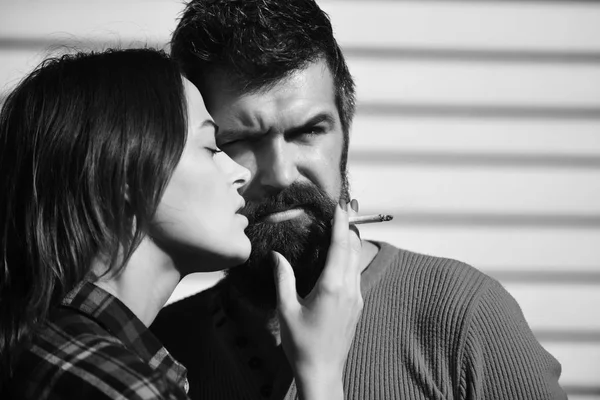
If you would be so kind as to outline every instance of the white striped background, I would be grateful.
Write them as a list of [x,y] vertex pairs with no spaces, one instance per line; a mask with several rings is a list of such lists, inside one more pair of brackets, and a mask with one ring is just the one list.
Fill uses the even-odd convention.
[[[358,87],[359,107],[352,134],[350,172],[353,196],[360,199],[362,210],[395,214],[392,224],[362,227],[362,237],[384,240],[401,247],[430,254],[460,259],[499,279],[517,299],[538,339],[564,365],[561,382],[573,400],[600,399],[600,164],[600,1],[410,1],[322,0],[321,5],[330,14],[337,37],[345,51]],[[123,46],[166,43],[182,8],[181,1],[101,0],[0,0],[0,96],[4,94],[48,52],[48,47],[76,41],[83,47],[119,43]],[[196,274],[184,280],[171,300],[178,299],[214,283],[219,274]]]

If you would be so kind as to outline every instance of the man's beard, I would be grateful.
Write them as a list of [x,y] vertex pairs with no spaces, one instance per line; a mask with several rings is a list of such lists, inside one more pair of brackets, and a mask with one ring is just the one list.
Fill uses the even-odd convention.
[[[273,270],[274,266],[271,251],[275,250],[282,254],[291,264],[295,275],[297,292],[302,298],[311,292],[324,267],[331,238],[332,221],[337,202],[315,185],[294,183],[277,194],[257,202],[248,202],[241,213],[247,216],[249,221],[246,233],[250,239],[252,247],[251,255],[246,263],[227,270],[223,284],[231,286],[255,307],[265,310],[272,310],[276,308],[276,291]],[[273,213],[300,207],[307,216],[275,223],[264,222],[264,218]],[[347,180],[344,173],[341,197],[348,199]],[[310,222],[306,222],[304,218],[308,218]]]

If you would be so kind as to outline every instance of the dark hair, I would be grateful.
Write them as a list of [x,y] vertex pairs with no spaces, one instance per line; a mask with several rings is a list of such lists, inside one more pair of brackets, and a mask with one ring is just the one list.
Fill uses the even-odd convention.
[[5,101],[0,116],[0,367],[5,379],[14,361],[17,345],[28,339],[35,327],[47,318],[50,307],[60,302],[67,293],[90,274],[94,258],[101,255],[108,263],[110,272],[118,273],[142,239],[183,150],[187,133],[187,114],[182,77],[178,66],[165,53],[148,48],[72,54],[46,60],[21,82]]
[[355,94],[354,83],[341,50],[334,37],[329,18],[313,0],[192,0],[186,7],[171,40],[171,54],[180,64],[187,78],[203,91],[205,81],[215,74],[224,74],[243,92],[255,91],[275,84],[293,72],[307,67],[311,63],[324,58],[334,78],[335,98],[344,134],[343,172],[346,168],[348,135],[355,108]]

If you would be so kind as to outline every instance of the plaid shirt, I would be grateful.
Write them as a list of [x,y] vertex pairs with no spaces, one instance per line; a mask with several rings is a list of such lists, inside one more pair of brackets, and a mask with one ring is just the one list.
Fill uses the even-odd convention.
[[21,354],[15,370],[15,374],[9,385],[10,399],[35,400],[83,399],[88,400],[126,399],[131,400],[168,400],[185,399],[188,385],[185,368],[172,358],[167,351],[139,319],[119,300],[90,282],[84,282],[73,290],[53,312],[50,318],[35,335],[32,342]]

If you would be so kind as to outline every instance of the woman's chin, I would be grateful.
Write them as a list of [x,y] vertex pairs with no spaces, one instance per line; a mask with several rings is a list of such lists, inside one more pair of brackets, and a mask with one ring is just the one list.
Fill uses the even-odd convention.
[[247,261],[250,256],[251,252],[251,244],[249,239],[244,235],[243,239],[239,241],[235,247],[235,252],[233,248],[230,249],[230,256],[227,261],[228,265],[225,269],[238,266],[243,264]]
[[199,262],[195,263],[195,272],[212,272],[224,270],[231,268],[234,268],[243,264],[247,261],[250,255],[250,247],[248,243],[247,248],[241,247],[237,249],[229,248],[226,253],[215,254],[211,259],[204,258],[204,262]]
[[250,250],[246,251],[241,251],[237,254],[232,254],[229,258],[225,260],[223,264],[223,268],[217,268],[220,269],[225,269],[234,268],[240,266],[245,263],[248,259],[250,255]]
[[225,270],[245,263],[250,256],[251,246],[249,239],[245,235],[240,238],[234,238],[226,242],[213,242],[208,245],[205,242],[200,245],[193,245],[188,243],[186,246],[173,246],[170,250],[171,257],[175,262],[176,268],[184,275],[193,273],[212,272]]

